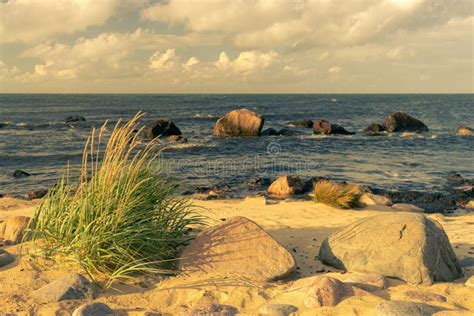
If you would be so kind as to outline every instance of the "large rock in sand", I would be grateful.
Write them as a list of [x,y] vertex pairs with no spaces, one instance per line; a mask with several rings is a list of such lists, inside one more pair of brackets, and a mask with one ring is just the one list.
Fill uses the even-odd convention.
[[397,112],[389,114],[384,120],[385,125],[385,130],[390,133],[395,132],[424,132],[428,131],[428,127],[421,121],[403,112]]
[[213,135],[218,136],[259,136],[264,124],[264,119],[260,116],[254,112],[250,111],[246,109],[238,109],[240,110],[235,110],[228,113],[217,121],[213,131]]
[[180,256],[182,258],[179,265],[180,269],[186,272],[200,272],[204,273],[242,276],[257,281],[269,281],[281,279],[292,273],[295,268],[295,260],[289,252],[254,222],[244,217],[233,217],[221,224],[207,229],[202,232],[184,248]]
[[269,186],[268,191],[270,194],[274,195],[287,196],[295,194],[299,194],[303,193],[304,186],[302,180],[297,176],[282,176],[277,179]]
[[6,245],[10,245],[17,244],[21,242],[23,238],[24,232],[27,227],[31,217],[21,216],[10,216],[2,223],[0,223],[0,238],[3,238]]
[[458,261],[447,236],[440,224],[427,218],[423,215],[414,213],[401,212],[365,218],[343,228],[339,231],[330,235],[321,245],[319,257],[323,262],[337,268],[353,272],[372,273],[378,273],[390,277],[396,277],[409,283],[429,285],[437,281],[451,281],[462,277],[462,271]]

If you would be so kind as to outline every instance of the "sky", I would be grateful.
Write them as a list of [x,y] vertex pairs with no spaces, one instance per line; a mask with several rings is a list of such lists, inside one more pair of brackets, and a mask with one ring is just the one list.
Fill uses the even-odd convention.
[[0,0],[0,92],[17,93],[474,93],[474,0],[188,0]]

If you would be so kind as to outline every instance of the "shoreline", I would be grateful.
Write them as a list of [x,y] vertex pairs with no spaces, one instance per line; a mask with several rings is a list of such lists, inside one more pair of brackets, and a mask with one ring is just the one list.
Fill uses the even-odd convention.
[[[458,211],[452,214],[430,214],[426,216],[439,222],[445,230],[466,275],[461,279],[446,283],[436,283],[430,286],[410,285],[395,279],[389,279],[389,286],[385,289],[376,291],[367,296],[354,296],[333,307],[325,307],[320,310],[309,309],[304,306],[302,293],[290,289],[311,277],[328,276],[343,280],[353,277],[353,273],[342,273],[336,269],[325,265],[315,258],[322,240],[335,231],[359,219],[394,212],[388,206],[374,205],[359,209],[342,210],[309,201],[283,201],[275,203],[262,197],[249,197],[241,200],[191,200],[198,213],[208,218],[208,225],[214,226],[233,216],[243,216],[255,222],[292,254],[296,261],[297,269],[286,281],[263,283],[248,282],[236,279],[221,280],[220,276],[205,274],[206,275],[181,274],[175,277],[167,277],[160,281],[143,278],[134,283],[120,282],[114,287],[99,295],[96,301],[105,303],[115,310],[121,311],[121,315],[146,315],[142,311],[155,311],[171,315],[189,315],[191,310],[212,295],[219,303],[235,307],[243,315],[256,315],[261,306],[267,304],[289,304],[297,306],[299,311],[296,315],[337,315],[341,313],[351,315],[356,312],[367,315],[380,302],[402,299],[406,301],[428,303],[443,309],[474,311],[474,306],[468,297],[474,297],[474,288],[469,288],[462,284],[474,274],[474,241],[472,234],[474,219],[474,212]],[[22,263],[0,268],[0,282],[5,285],[0,293],[5,299],[3,308],[7,311],[35,309],[46,313],[62,309],[66,310],[77,307],[83,301],[68,301],[50,304],[38,304],[29,296],[30,292],[68,272],[64,267],[46,267],[36,270],[26,261]],[[25,201],[6,197],[0,199],[0,222],[8,216],[17,215],[31,216],[35,206],[42,200]],[[446,297],[445,302],[431,301],[427,302],[419,299],[407,297],[409,291],[432,293]],[[14,254],[18,252],[18,246],[8,246],[4,249]]]

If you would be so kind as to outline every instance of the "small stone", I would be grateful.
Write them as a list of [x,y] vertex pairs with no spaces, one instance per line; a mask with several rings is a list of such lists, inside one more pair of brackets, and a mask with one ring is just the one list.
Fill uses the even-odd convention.
[[43,302],[56,302],[64,300],[79,299],[94,299],[97,295],[97,288],[83,276],[77,273],[71,273],[40,288],[32,293],[33,298]]
[[471,200],[467,202],[464,206],[464,208],[470,210],[474,210],[474,200]]
[[73,116],[69,116],[65,118],[65,123],[80,122],[85,122],[86,120],[83,116],[77,115],[71,115]]
[[232,316],[237,314],[237,309],[231,306],[218,304],[214,303],[209,303],[211,304],[205,304],[197,306],[191,310],[190,314],[188,315],[195,316]]
[[110,307],[103,303],[97,302],[96,303],[84,304],[75,309],[72,315],[73,316],[113,316],[114,312]]
[[393,203],[391,199],[387,197],[370,193],[363,193],[361,197],[359,201],[359,202],[364,204],[367,205],[382,205],[389,206],[393,205]]
[[375,315],[380,316],[430,316],[435,313],[441,310],[440,308],[433,306],[421,303],[417,303],[400,301],[388,301],[378,304],[375,308]]
[[3,267],[15,261],[15,257],[5,250],[1,249],[0,250],[0,267]]
[[282,316],[286,316],[299,310],[298,309],[298,308],[292,305],[280,304],[268,304],[261,306],[259,310],[259,314],[263,315]]

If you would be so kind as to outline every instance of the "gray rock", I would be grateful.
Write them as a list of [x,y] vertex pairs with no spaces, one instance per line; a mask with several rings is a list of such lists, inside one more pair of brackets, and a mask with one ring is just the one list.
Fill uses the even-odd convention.
[[441,309],[437,307],[421,303],[417,303],[401,301],[388,301],[378,304],[375,308],[375,315],[382,316],[430,316],[437,312],[439,312]]
[[319,259],[334,267],[352,272],[369,273],[377,273],[390,277],[396,277],[409,283],[429,285],[438,281],[451,281],[463,276],[462,270],[457,258],[441,225],[435,221],[431,220],[420,214],[404,212],[399,212],[365,218],[353,223],[332,234],[324,240],[320,248]]
[[3,267],[15,261],[15,257],[5,250],[1,249],[0,250],[0,267]]
[[353,135],[356,133],[354,132],[350,132],[348,131],[343,127],[337,124],[335,124],[325,120],[319,120],[314,122],[313,129],[313,133],[316,134],[333,135],[331,134],[349,135]]
[[97,302],[96,303],[84,304],[75,309],[72,315],[73,316],[113,316],[114,312],[110,307],[103,303]]
[[96,297],[98,293],[97,288],[83,276],[77,273],[71,273],[48,284],[33,292],[31,297],[43,302],[56,302],[64,300],[83,299],[92,299]]
[[13,177],[17,178],[21,178],[31,176],[31,174],[22,170],[15,170],[13,173]]
[[403,112],[396,112],[390,114],[386,117],[384,122],[385,124],[385,130],[390,133],[395,132],[428,132],[428,127],[421,121]]
[[298,308],[292,305],[280,304],[266,304],[262,306],[261,306],[259,310],[259,314],[263,315],[282,316],[286,316],[299,310],[298,309]]

